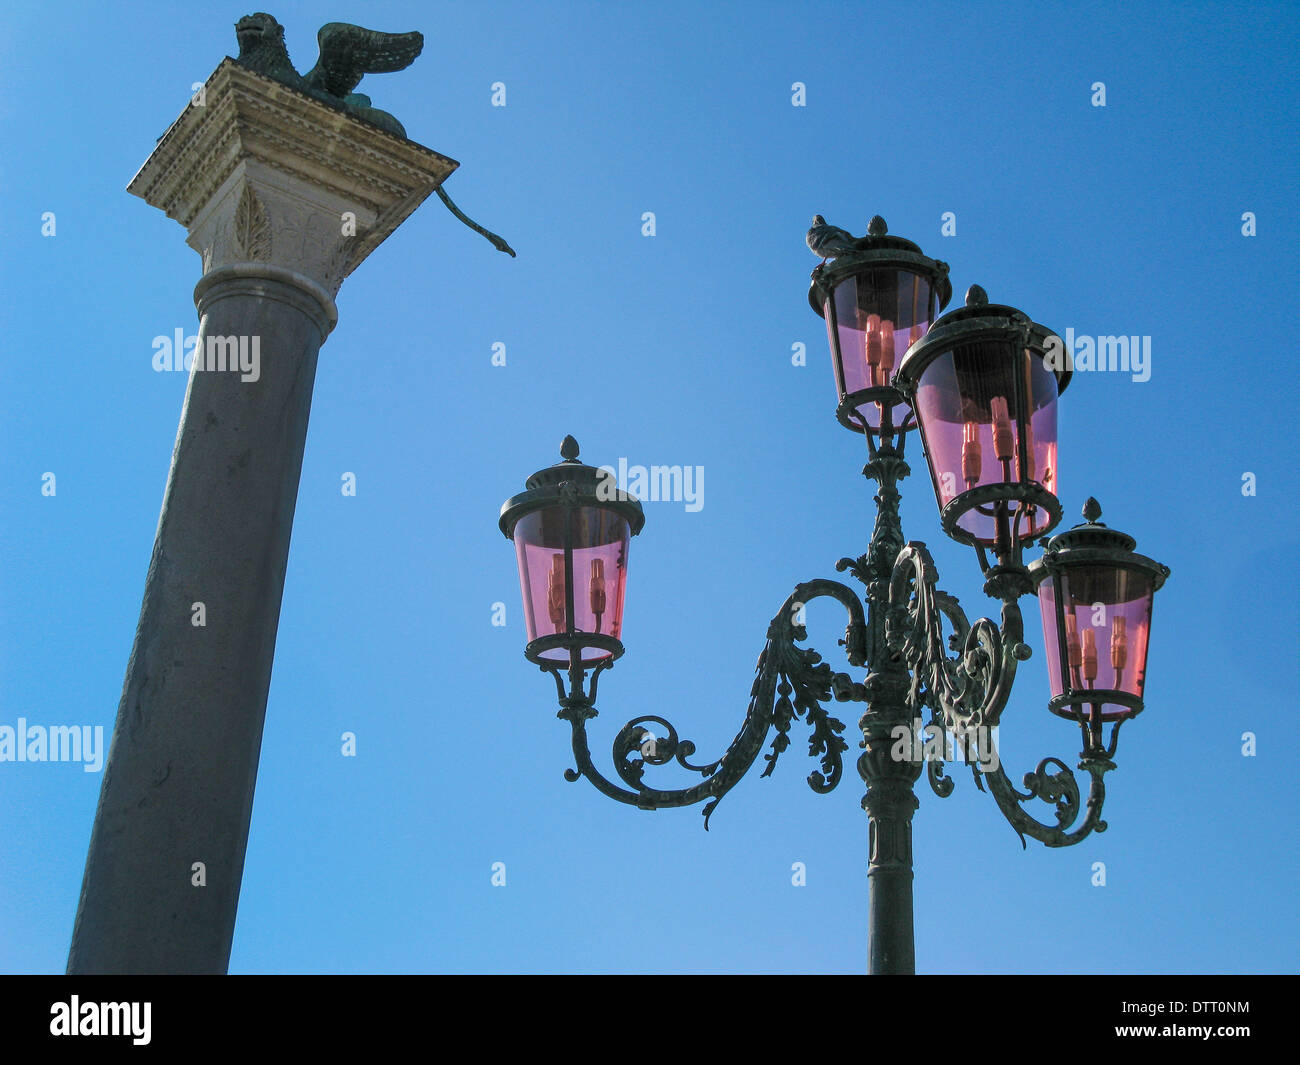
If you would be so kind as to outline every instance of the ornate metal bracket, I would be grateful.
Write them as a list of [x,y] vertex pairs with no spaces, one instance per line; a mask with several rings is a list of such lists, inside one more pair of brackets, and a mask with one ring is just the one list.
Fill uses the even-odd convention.
[[[1029,658],[1032,650],[1023,643],[1023,622],[1017,599],[1033,590],[1026,569],[1013,565],[990,568],[985,590],[1003,601],[1001,626],[984,617],[971,625],[957,600],[937,588],[937,571],[925,544],[911,541],[898,554],[890,584],[885,628],[890,651],[902,658],[913,677],[906,703],[916,719],[927,706],[933,712],[927,727],[965,738],[984,730],[990,741],[981,747],[995,755],[991,766],[969,756],[969,742],[961,746],[980,790],[985,778],[1001,811],[1024,844],[1028,835],[1051,847],[1069,846],[1108,826],[1100,816],[1105,794],[1103,775],[1112,768],[1119,724],[1113,727],[1109,745],[1101,748],[1088,731],[1084,732],[1085,747],[1078,767],[1091,775],[1084,820],[1072,831],[1081,811],[1080,788],[1073,772],[1057,757],[1044,758],[1024,779],[1025,793],[1014,788],[1002,767],[990,735],[1008,701],[1018,662]],[[945,776],[941,762],[927,759],[927,776],[932,789],[941,798],[952,794],[954,781]],[[1036,821],[1021,805],[1036,799],[1056,804],[1056,825]],[[950,658],[943,647],[944,621],[952,629],[946,643]]]
[[[937,589],[937,569],[924,543],[910,541],[898,554],[890,581],[885,633],[891,653],[901,656],[914,678],[907,702],[917,716],[927,703],[940,713],[946,729],[959,732],[996,725],[1010,694],[1018,662],[1029,658],[1032,650],[1023,643],[1023,621],[1016,598],[1032,589],[1026,570],[1022,587],[1012,587],[1003,601],[1001,628],[985,617],[970,625],[956,598]],[[945,618],[953,630],[947,645],[958,657],[949,660],[941,644]]]
[[[721,758],[703,765],[690,761],[697,748],[693,741],[681,739],[675,727],[662,716],[644,715],[627,722],[614,739],[612,755],[616,774],[626,787],[621,787],[600,773],[592,762],[585,723],[597,714],[594,704],[599,673],[612,662],[600,662],[592,671],[590,692],[583,692],[583,669],[570,667],[567,692],[560,665],[541,667],[555,677],[561,708],[556,716],[570,722],[576,769],[565,770],[565,778],[572,783],[585,776],[605,796],[645,809],[685,806],[704,800],[705,826],[721,799],[753,765],[771,729],[776,729],[762,776],[770,776],[781,753],[789,747],[789,731],[795,717],[802,717],[812,728],[808,753],[819,759],[819,768],[807,777],[811,789],[822,794],[834,789],[843,776],[842,754],[848,746],[841,736],[845,724],[828,714],[822,704],[833,696],[842,701],[853,697],[851,680],[845,674],[835,674],[815,650],[797,645],[808,636],[800,620],[803,607],[817,597],[827,596],[841,602],[849,616],[844,643],[851,664],[865,665],[866,623],[862,603],[851,589],[831,580],[817,580],[799,585],[769,625],[766,644],[759,657],[746,716],[739,732]],[[650,787],[642,780],[647,766],[664,766],[672,762],[707,779],[685,789],[663,790]]]
[[[1100,817],[1105,796],[1104,773],[1116,766],[1106,757],[1089,757],[1085,754],[1078,768],[1088,771],[1091,777],[1084,820],[1074,831],[1070,831],[1080,813],[1080,790],[1074,774],[1061,759],[1052,757],[1041,760],[1034,772],[1024,776],[1025,794],[1014,788],[1000,764],[993,772],[984,774],[989,781],[990,789],[1000,809],[1026,847],[1026,834],[1051,847],[1063,847],[1078,843],[1093,831],[1104,832],[1108,824]],[[1022,809],[1020,805],[1035,799],[1056,804],[1057,825],[1051,826],[1038,821]]]

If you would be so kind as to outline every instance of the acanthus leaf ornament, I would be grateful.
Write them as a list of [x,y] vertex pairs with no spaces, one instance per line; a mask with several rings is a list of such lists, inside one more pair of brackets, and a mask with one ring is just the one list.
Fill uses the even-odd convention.
[[244,184],[234,215],[233,236],[237,258],[249,261],[269,261],[271,257],[271,229],[265,211],[251,185]]

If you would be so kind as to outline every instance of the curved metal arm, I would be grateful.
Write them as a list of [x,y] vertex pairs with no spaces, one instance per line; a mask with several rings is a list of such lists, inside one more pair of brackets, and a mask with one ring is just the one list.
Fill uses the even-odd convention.
[[[844,606],[850,617],[845,643],[853,660],[864,645],[865,617],[861,602],[853,591],[835,581],[818,580],[799,585],[769,625],[766,645],[759,658],[745,721],[726,751],[716,762],[700,765],[688,761],[697,748],[693,742],[681,739],[673,725],[662,717],[647,715],[633,719],[620,730],[613,743],[613,764],[626,789],[606,778],[593,765],[586,733],[586,721],[594,715],[595,683],[600,667],[593,674],[591,695],[583,694],[580,675],[569,694],[565,694],[559,666],[550,670],[559,686],[561,709],[557,715],[571,723],[573,752],[577,768],[564,771],[570,783],[584,776],[606,796],[645,809],[685,806],[710,799],[703,811],[706,823],[722,797],[752,766],[770,729],[777,728],[762,776],[770,775],[779,756],[789,745],[788,731],[795,716],[801,716],[813,726],[808,753],[819,757],[820,768],[807,778],[814,792],[832,791],[842,777],[843,723],[828,715],[821,703],[832,697],[851,698],[851,685],[843,675],[835,675],[814,649],[796,646],[808,634],[797,618],[803,606],[820,595],[834,598]],[[646,765],[663,765],[673,761],[708,778],[685,789],[661,790],[646,786],[642,779]],[[655,725],[664,732],[658,735],[645,726]]]
[[[983,617],[970,626],[957,600],[936,588],[937,570],[924,544],[912,542],[901,550],[892,574],[886,628],[890,649],[903,657],[914,677],[908,703],[916,715],[925,704],[935,712],[931,724],[961,734],[977,728],[990,729],[997,724],[1009,697],[1018,662],[1029,658],[1030,650],[1023,642],[1023,620],[1016,599],[1029,590],[1018,566],[990,567],[986,590],[1003,600],[1001,627]],[[1060,758],[1045,758],[1023,778],[1025,793],[1014,788],[998,760],[990,770],[971,762],[977,785],[987,779],[996,803],[1023,842],[1028,835],[1051,847],[1070,846],[1107,825],[1100,815],[1105,796],[1104,773],[1115,767],[1112,759],[1118,729],[1116,725],[1109,748],[1102,749],[1089,741],[1078,765],[1091,776],[1084,820],[1074,827],[1084,806],[1076,776]],[[1056,825],[1039,822],[1021,807],[1034,799],[1056,804]],[[932,761],[926,764],[931,787],[943,798],[952,792],[952,783]],[[947,645],[957,656],[949,659],[941,643],[944,618],[953,630]]]
[[[1064,847],[1078,843],[1093,831],[1104,832],[1108,824],[1100,818],[1105,797],[1104,773],[1116,766],[1109,758],[1085,755],[1078,767],[1089,772],[1091,779],[1086,804],[1086,816],[1078,827],[1070,831],[1080,813],[1080,790],[1074,774],[1064,762],[1054,757],[1042,759],[1034,772],[1026,774],[1023,780],[1027,793],[1014,789],[1000,763],[994,771],[984,773],[998,806],[1026,847],[1025,835],[1030,836],[1050,847]],[[1055,803],[1057,823],[1053,826],[1038,821],[1022,809],[1022,804],[1035,799]]]

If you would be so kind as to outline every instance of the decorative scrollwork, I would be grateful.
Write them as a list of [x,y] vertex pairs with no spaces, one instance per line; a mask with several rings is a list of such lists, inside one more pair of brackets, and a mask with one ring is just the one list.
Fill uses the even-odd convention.
[[[1015,597],[1024,593],[1023,575],[1006,566],[997,585],[1003,604],[1001,627],[984,617],[970,625],[956,599],[936,588],[937,572],[925,545],[912,542],[899,553],[892,576],[886,620],[886,637],[891,650],[903,658],[912,674],[908,708],[918,715],[923,704],[935,712],[930,725],[969,736],[972,730],[995,727],[1008,700],[1018,661],[1028,658],[1029,648],[1022,642],[1023,624]],[[997,759],[991,768],[965,757],[981,790],[985,779],[1000,809],[1025,846],[1028,835],[1052,847],[1070,846],[1094,831],[1105,831],[1106,825],[1100,816],[1105,794],[1103,774],[1113,767],[1114,733],[1111,748],[1088,745],[1079,767],[1091,775],[1084,819],[1079,785],[1072,770],[1058,758],[1045,758],[1023,780],[1025,792],[1014,788]],[[937,762],[927,760],[927,776],[932,789],[942,798],[950,794],[954,785]],[[1039,822],[1022,808],[1035,799],[1055,805],[1056,825]],[[942,637],[946,620],[950,633],[945,650]]]
[[[908,702],[914,713],[926,702],[941,714],[944,727],[958,732],[995,725],[1009,696],[1017,662],[1028,656],[1029,649],[1020,641],[1020,613],[1014,600],[1004,602],[1002,629],[985,617],[970,625],[956,599],[936,588],[937,572],[930,554],[923,543],[911,542],[900,551],[892,575],[886,621],[886,637],[891,651],[901,656],[914,676]],[[943,646],[943,623],[946,619],[952,631],[947,646],[956,656],[950,659]]]
[[[1025,774],[1023,781],[1026,791],[1022,793],[1013,786],[1000,764],[994,771],[984,773],[996,802],[1025,847],[1027,834],[1050,847],[1061,847],[1075,844],[1094,831],[1103,832],[1108,826],[1100,816],[1105,796],[1104,773],[1116,766],[1109,758],[1085,754],[1078,767],[1089,772],[1091,779],[1086,805],[1086,815],[1082,823],[1071,831],[1081,811],[1081,794],[1074,772],[1061,760],[1054,757],[1042,758],[1034,772]],[[1055,805],[1056,825],[1049,825],[1034,819],[1021,805],[1036,799]]]
[[[819,794],[831,791],[843,777],[842,756],[848,745],[840,735],[846,726],[823,707],[839,678],[815,650],[798,646],[797,641],[806,639],[806,630],[797,620],[804,605],[821,595],[836,599],[846,608],[850,619],[845,643],[852,649],[860,644],[865,627],[864,608],[854,592],[837,582],[818,580],[799,586],[770,623],[767,642],[758,660],[750,703],[741,728],[721,758],[704,765],[691,762],[696,744],[682,738],[667,718],[645,714],[627,723],[615,737],[612,753],[615,770],[626,789],[605,778],[592,764],[586,733],[586,719],[595,716],[594,697],[582,694],[581,677],[571,678],[572,692],[564,693],[559,666],[551,670],[561,691],[559,716],[570,721],[576,769],[565,770],[565,778],[571,782],[585,776],[606,796],[646,809],[683,806],[707,799],[703,811],[705,825],[724,794],[746,773],[757,757],[769,732],[775,730],[762,776],[770,776],[781,753],[789,747],[789,730],[796,717],[810,724],[809,754],[819,759],[819,768],[807,777],[810,787]],[[672,762],[707,779],[685,789],[659,790],[644,783],[646,766],[662,766]]]
[[[630,721],[616,736],[613,746],[613,757],[615,768],[621,779],[634,788],[642,789],[641,779],[646,765],[663,765],[675,760],[684,767],[709,775],[705,767],[691,765],[687,760],[696,749],[692,741],[681,741],[674,726],[664,718],[652,715],[647,715]],[[645,727],[652,724],[659,727],[663,732],[659,735]],[[635,751],[642,756],[628,761],[628,756]]]
[[[940,798],[946,798],[951,795],[955,787],[955,782],[947,776],[942,761],[935,758],[926,758],[926,772],[927,780],[933,792]],[[932,715],[927,727],[938,734],[943,728],[943,723],[936,708],[931,706]]]
[[926,765],[927,779],[931,788],[939,798],[948,798],[953,792],[955,785],[953,780],[946,776],[942,762],[935,759],[928,759]]

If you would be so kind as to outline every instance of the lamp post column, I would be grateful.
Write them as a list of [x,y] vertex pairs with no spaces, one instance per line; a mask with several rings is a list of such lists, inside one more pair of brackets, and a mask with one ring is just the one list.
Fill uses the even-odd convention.
[[868,790],[861,803],[869,815],[869,973],[874,974],[914,974],[913,883],[911,821],[919,804],[912,789],[921,772],[922,762],[913,760],[910,742],[907,759],[895,759],[900,726],[911,736],[912,723],[906,700],[912,679],[906,667],[889,652],[884,626],[893,567],[903,546],[897,483],[911,471],[902,456],[900,447],[887,440],[879,445],[862,472],[877,483],[877,518],[862,573],[867,585],[868,653],[871,670],[863,684],[869,707],[860,722],[865,750],[857,765]]
[[454,170],[455,162],[226,60],[162,140],[127,189],[185,225],[206,271],[194,292],[200,320],[196,349],[91,838],[68,962],[68,973],[221,973],[227,969],[243,867],[294,512],[318,353],[337,318],[333,297],[343,279]]
[[[875,686],[884,705],[870,709],[862,720],[866,751],[859,761],[859,769],[869,788],[862,804],[869,816],[869,973],[911,975],[915,970],[911,821],[919,804],[912,787],[922,771],[920,761],[896,760],[891,755],[898,742],[892,734],[896,725],[911,727],[901,693],[895,678],[880,678]],[[874,674],[866,682],[871,691]]]

